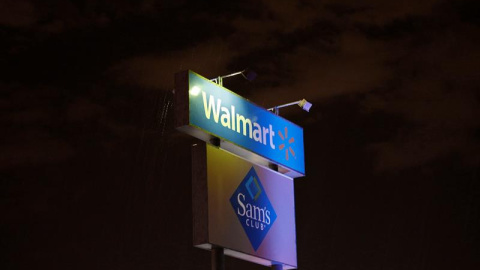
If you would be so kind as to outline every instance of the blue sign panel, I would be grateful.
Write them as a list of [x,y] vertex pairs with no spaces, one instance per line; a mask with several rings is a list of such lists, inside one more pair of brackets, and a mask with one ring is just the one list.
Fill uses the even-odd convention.
[[252,167],[231,197],[230,202],[237,216],[255,251],[257,250],[260,245],[275,221],[277,217],[277,215],[268,197],[254,168]]
[[304,155],[303,129],[287,120],[257,105],[189,70],[188,78],[189,100],[189,118],[190,124],[216,136],[231,142],[236,145],[248,150],[305,176]]

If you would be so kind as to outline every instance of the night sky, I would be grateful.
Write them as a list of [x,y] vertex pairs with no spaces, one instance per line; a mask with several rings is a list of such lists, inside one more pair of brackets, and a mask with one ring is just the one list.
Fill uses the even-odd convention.
[[[282,109],[280,115],[304,128],[307,177],[295,179],[298,269],[459,270],[480,269],[480,6],[478,1],[382,1],[378,0],[292,1],[164,1],[146,0],[132,1],[0,0],[0,120],[1,124],[0,141],[0,269],[210,269],[210,252],[192,247],[191,166],[190,146],[197,140],[173,129],[173,82],[175,72],[188,69],[210,78],[250,68],[259,75],[252,83],[239,76],[223,80],[226,87],[265,108],[305,98],[314,104],[309,113],[294,107]],[[227,257],[226,269],[269,269],[261,266]]]

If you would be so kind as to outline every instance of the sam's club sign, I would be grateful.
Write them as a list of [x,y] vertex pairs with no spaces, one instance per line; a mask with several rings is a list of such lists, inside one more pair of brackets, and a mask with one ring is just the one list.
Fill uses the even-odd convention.
[[214,246],[223,247],[226,255],[268,266],[275,264],[283,264],[283,269],[297,268],[294,186],[293,179],[283,174],[256,164],[222,149],[200,141],[192,147],[192,182],[193,243],[196,247],[209,250]]
[[254,168],[252,167],[230,199],[231,204],[237,216],[255,251],[257,250],[273,224],[277,217],[277,215],[264,189]]
[[[201,131],[232,143],[235,147],[240,147],[295,172],[291,176],[297,177],[305,175],[304,158],[303,129],[287,120],[272,113],[265,109],[260,107],[225,88],[216,84],[192,71],[176,74],[176,91],[183,91],[184,98],[177,99],[176,107],[180,103],[179,110],[187,110],[186,106],[181,104],[188,97],[188,114],[182,119],[186,120],[179,125],[186,125],[195,127]],[[196,131],[190,134],[203,139],[207,138]],[[182,96],[181,92],[178,96]]]

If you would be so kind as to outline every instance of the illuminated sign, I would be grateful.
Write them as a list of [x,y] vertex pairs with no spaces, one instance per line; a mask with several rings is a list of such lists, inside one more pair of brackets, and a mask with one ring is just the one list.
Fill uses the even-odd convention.
[[253,166],[238,187],[230,199],[231,204],[254,249],[257,250],[268,232],[273,225],[277,217],[276,213]]
[[259,157],[278,165],[285,169],[287,175],[294,177],[305,176],[303,133],[303,129],[289,121],[266,110],[230,91],[191,71],[176,73],[175,89],[176,93],[176,113],[178,118],[176,127],[198,138],[208,141],[212,136],[217,137],[228,143],[225,148],[252,161],[257,162],[249,157],[249,153],[253,153]]
[[208,250],[213,246],[222,246],[226,255],[268,266],[275,264],[282,264],[284,269],[297,268],[296,238],[295,227],[294,190],[293,179],[270,169],[256,165],[244,159],[219,148],[202,142],[196,145],[193,150],[193,188],[192,193],[194,246]]

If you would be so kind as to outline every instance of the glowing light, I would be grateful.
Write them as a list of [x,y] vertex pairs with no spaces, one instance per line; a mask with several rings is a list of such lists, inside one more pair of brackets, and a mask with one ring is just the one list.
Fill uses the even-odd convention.
[[190,95],[195,96],[196,96],[201,92],[201,88],[197,86],[193,86],[189,91]]

